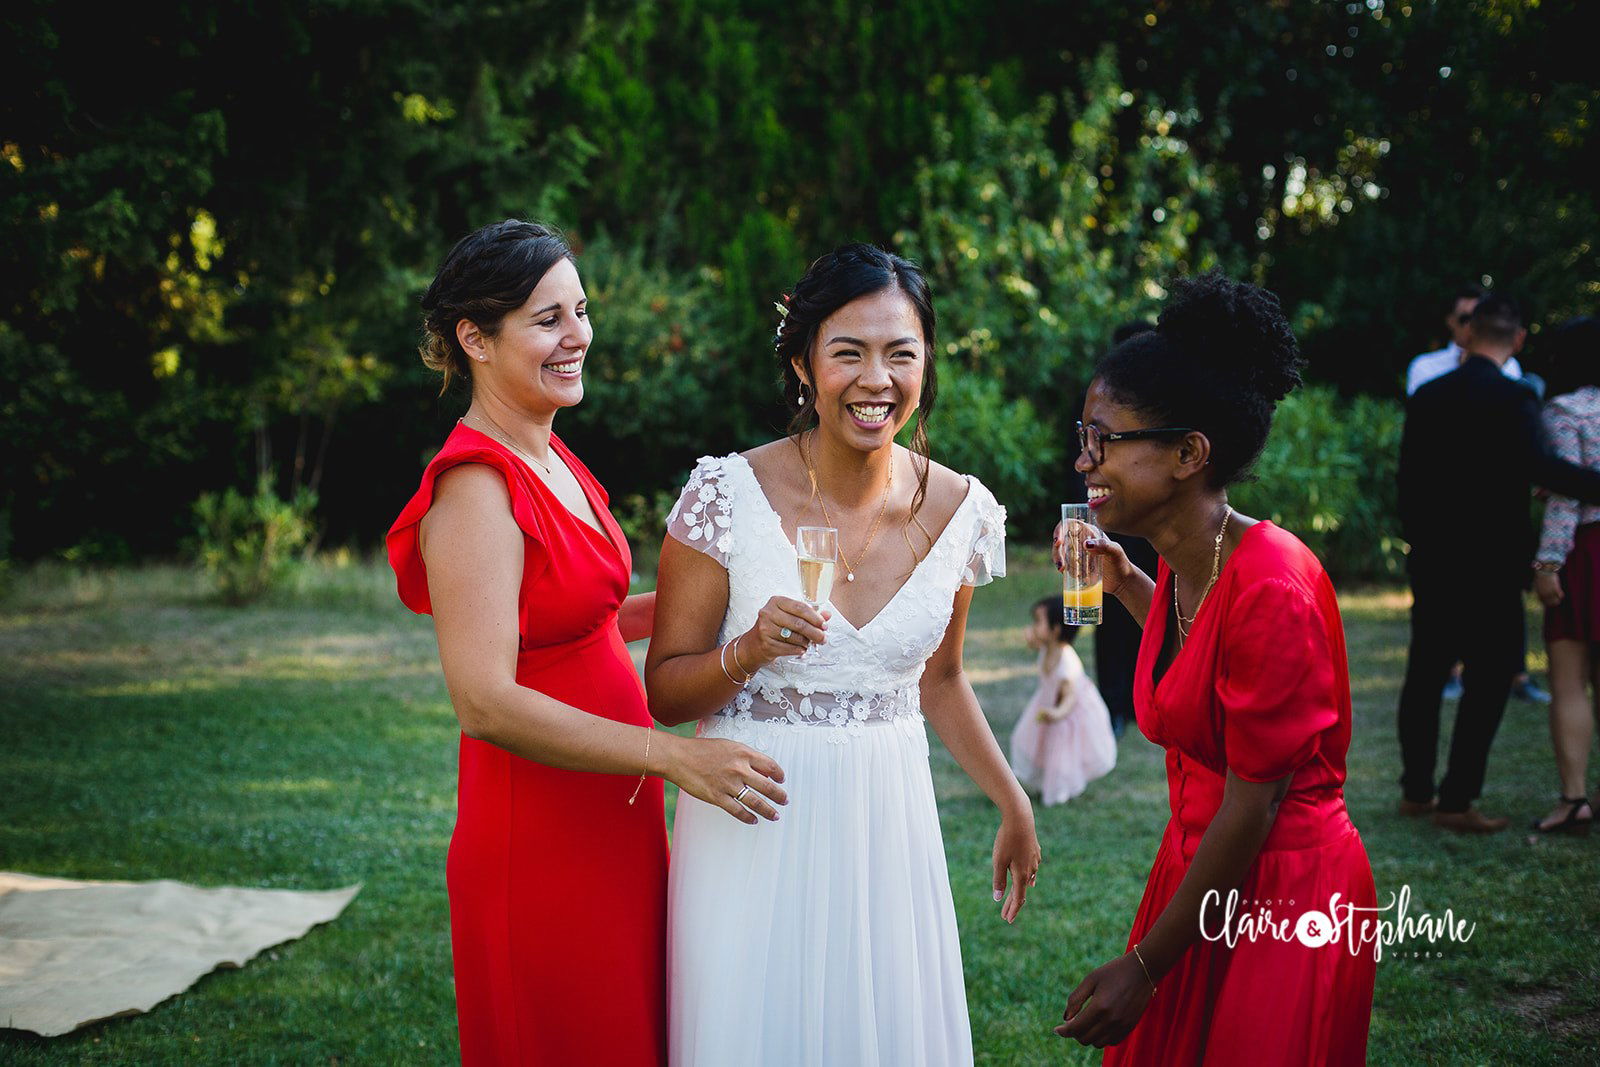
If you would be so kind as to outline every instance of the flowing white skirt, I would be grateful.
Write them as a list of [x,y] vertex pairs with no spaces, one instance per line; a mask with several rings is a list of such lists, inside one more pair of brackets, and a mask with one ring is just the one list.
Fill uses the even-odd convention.
[[915,715],[871,723],[847,738],[830,727],[712,720],[707,733],[743,741],[767,752],[783,767],[790,801],[778,822],[748,826],[685,794],[678,799],[669,876],[669,969],[670,1063],[675,1067],[840,1067],[844,1065],[970,1065],[973,1061],[958,934],[931,777],[924,720]]

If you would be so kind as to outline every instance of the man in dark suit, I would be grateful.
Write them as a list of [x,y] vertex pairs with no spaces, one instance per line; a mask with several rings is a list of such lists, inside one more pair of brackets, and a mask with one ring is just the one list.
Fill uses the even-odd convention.
[[[1529,500],[1533,484],[1589,503],[1600,503],[1600,475],[1552,455],[1541,433],[1538,398],[1530,389],[1502,374],[1502,365],[1520,349],[1526,334],[1517,305],[1505,296],[1490,293],[1473,310],[1466,354],[1459,368],[1420,387],[1409,402],[1400,455],[1398,485],[1403,533],[1410,544],[1407,566],[1413,595],[1410,650],[1397,714],[1403,766],[1401,814],[1432,813],[1436,824],[1461,833],[1490,833],[1505,829],[1510,820],[1485,816],[1471,805],[1482,790],[1488,754],[1520,662],[1524,616],[1523,590],[1527,587],[1536,540]],[[1464,663],[1463,687],[1444,777],[1434,789],[1442,687],[1457,659]]]

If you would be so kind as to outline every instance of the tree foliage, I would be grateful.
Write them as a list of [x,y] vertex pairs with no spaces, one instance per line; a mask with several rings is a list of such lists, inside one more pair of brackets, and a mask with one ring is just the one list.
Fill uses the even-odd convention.
[[1294,4],[928,0],[921,3],[604,0],[419,3],[415,0],[326,0],[315,5],[127,6],[88,20],[42,0],[24,0],[1,15],[14,89],[0,98],[0,197],[11,238],[0,252],[0,414],[12,434],[0,474],[0,554],[110,556],[171,550],[196,495],[269,475],[281,495],[316,487],[325,535],[371,545],[465,399],[436,397],[415,357],[417,295],[454,238],[499,216],[543,217],[564,227],[582,250],[598,328],[589,402],[560,426],[646,529],[651,506],[701,453],[748,446],[782,426],[771,362],[772,301],[818,253],[852,238],[881,242],[924,259],[937,285],[950,389],[931,429],[941,456],[1001,485],[1024,523],[1052,499],[1080,379],[1114,325],[1154,308],[1164,275],[1216,262],[1275,287],[1293,312],[1315,376],[1346,394],[1394,395],[1407,358],[1437,343],[1441,297],[1464,279],[1488,276],[1549,320],[1592,310],[1600,286],[1594,121],[1600,104],[1580,0],[1375,0]]

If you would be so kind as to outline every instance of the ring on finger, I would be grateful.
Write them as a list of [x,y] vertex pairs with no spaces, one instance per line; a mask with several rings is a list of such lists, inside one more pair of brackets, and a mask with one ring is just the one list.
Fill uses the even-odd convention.
[[782,627],[779,632],[780,637],[786,640],[793,636],[793,631],[787,627]]
[[734,798],[736,802],[742,802],[742,799],[745,794],[751,791],[751,786],[746,783],[736,796]]

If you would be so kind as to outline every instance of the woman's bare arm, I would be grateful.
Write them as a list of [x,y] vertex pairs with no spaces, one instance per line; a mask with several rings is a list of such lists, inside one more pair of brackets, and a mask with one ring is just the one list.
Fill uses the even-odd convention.
[[651,592],[627,596],[618,612],[618,623],[622,638],[626,643],[649,638],[653,635],[656,594]]
[[[729,591],[727,571],[715,559],[668,536],[664,541],[659,566],[657,624],[646,659],[645,678],[652,714],[663,723],[674,724],[702,719],[728,705],[751,674],[780,656],[802,654],[808,642],[825,641],[826,615],[790,598],[774,597],[760,610],[756,625],[722,647],[717,638],[727,611]],[[789,640],[778,637],[781,628],[792,631]]]
[[1137,956],[1130,952],[1091,972],[1070,994],[1066,1008],[1066,1021],[1055,1032],[1092,1045],[1115,1044],[1125,1038],[1139,1018],[1153,993],[1150,987],[1170,971],[1200,934],[1201,909],[1208,893],[1215,892],[1224,897],[1243,882],[1268,835],[1292,776],[1265,783],[1249,782],[1228,771],[1221,805],[1202,837],[1191,864],[1170,901],[1137,947]]
[[925,666],[920,688],[923,713],[959,765],[1001,811],[1002,823],[993,854],[994,890],[998,897],[1011,879],[1011,891],[1002,908],[1002,918],[1011,923],[1020,910],[1041,861],[1031,805],[994,738],[964,670],[962,655],[967,618],[973,590],[964,585],[956,596],[951,618],[941,644]]
[[[464,733],[520,756],[553,767],[618,774],[638,774],[645,770],[646,737],[650,742],[649,769],[749,822],[755,819],[740,806],[720,804],[746,782],[781,805],[787,798],[772,780],[781,780],[781,770],[765,756],[740,746],[724,751],[701,748],[705,743],[592,715],[517,683],[518,599],[523,567],[524,537],[512,517],[503,476],[486,465],[467,463],[448,470],[436,481],[434,503],[421,522],[418,545],[427,569],[428,587],[446,685]],[[756,809],[771,818],[770,806],[757,801]]]

